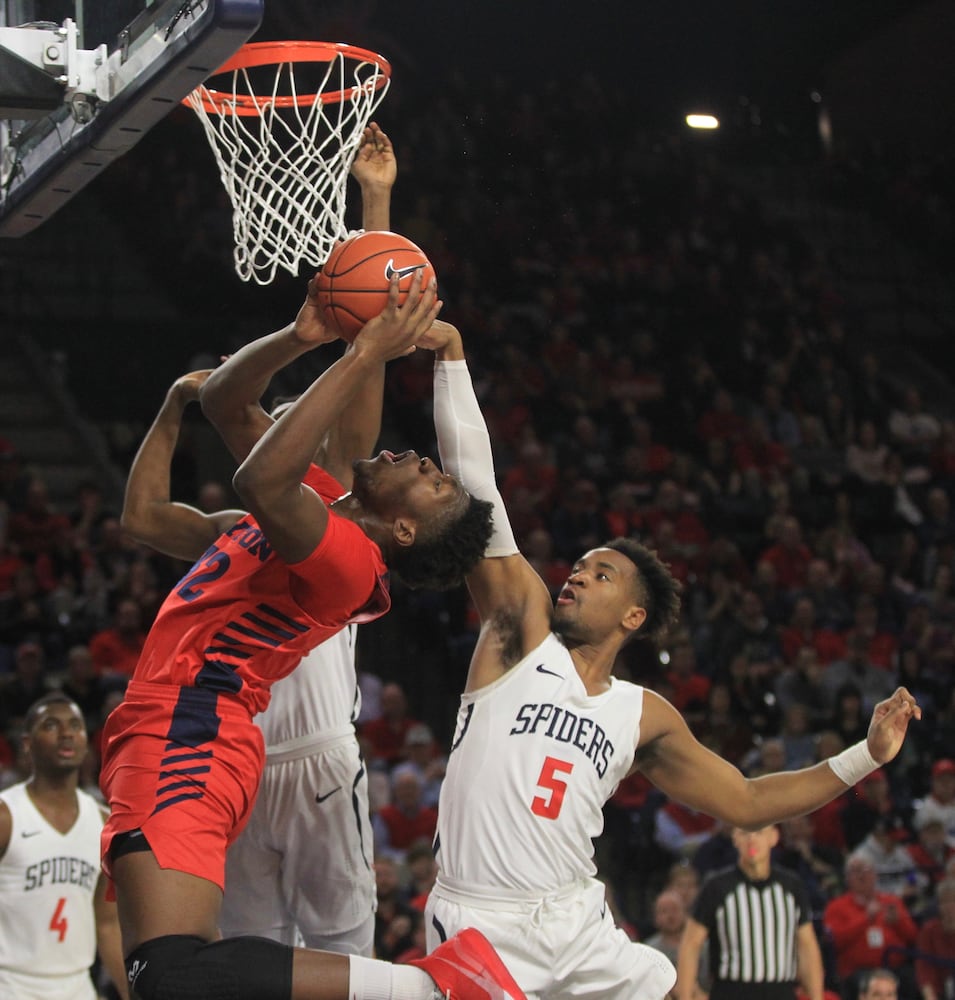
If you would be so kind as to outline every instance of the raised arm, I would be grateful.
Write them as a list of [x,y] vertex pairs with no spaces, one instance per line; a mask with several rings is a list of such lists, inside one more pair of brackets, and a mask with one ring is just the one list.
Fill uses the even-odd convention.
[[[384,384],[384,364],[376,372],[371,373],[329,432],[325,442],[323,454],[318,457],[317,461],[347,489],[351,487],[352,463],[356,458],[369,456],[380,434]],[[397,176],[397,162],[390,139],[374,121],[366,127],[351,171],[360,188],[362,203],[362,225],[365,230],[386,230],[390,228],[390,211],[392,190]],[[309,297],[297,322],[310,321],[307,312],[312,305],[311,286]]]
[[645,691],[636,766],[669,797],[730,824],[745,829],[756,829],[810,812],[835,798],[871,771],[893,759],[901,748],[911,718],[921,719],[921,710],[909,692],[902,688],[874,708],[867,740],[828,760],[808,768],[748,779],[734,766],[702,745],[693,735],[679,712],[666,700],[652,691]]
[[364,130],[359,148],[350,172],[360,186],[362,201],[362,225],[365,230],[389,230],[391,226],[390,212],[391,195],[397,176],[397,163],[390,138],[376,123],[372,122]]
[[[398,275],[392,277],[387,308],[362,328],[349,351],[322,374],[257,443],[234,477],[235,489],[263,529],[274,550],[287,562],[295,563],[307,557],[323,537],[329,516],[323,500],[302,482],[313,457],[344,408],[350,404],[363,385],[386,361],[406,353],[432,324],[439,308],[433,282],[422,292],[420,271],[416,273],[404,305],[399,306]],[[214,384],[212,375],[199,394],[205,410],[207,390]]]
[[210,371],[197,371],[181,377],[171,386],[153,423],[140,445],[128,475],[121,519],[124,531],[134,539],[166,554],[189,561],[197,560],[223,531],[236,522],[243,512],[238,510],[224,511],[208,514],[188,505],[172,501],[170,493],[170,470],[185,408],[198,398],[199,390],[209,375]]
[[235,459],[242,463],[273,421],[259,403],[274,375],[297,358],[321,344],[338,338],[321,321],[317,309],[308,309],[313,299],[309,296],[297,319],[280,330],[255,340],[230,356],[219,368],[213,371],[200,390],[200,401],[205,415],[215,427]]
[[466,690],[474,690],[494,681],[512,663],[502,660],[498,624],[505,612],[511,621],[520,623],[522,654],[537,645],[548,633],[552,603],[545,584],[518,550],[502,498],[496,484],[491,445],[486,423],[474,392],[459,331],[452,325],[438,321],[420,344],[436,351],[434,378],[434,418],[439,452],[444,471],[456,476],[474,497],[492,502],[494,531],[484,557],[466,579],[482,623],[481,635],[471,663]]

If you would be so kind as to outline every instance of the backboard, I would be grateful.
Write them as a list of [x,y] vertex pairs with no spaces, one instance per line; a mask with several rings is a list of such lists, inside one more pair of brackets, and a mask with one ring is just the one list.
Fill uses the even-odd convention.
[[115,159],[123,155],[154,125],[237,51],[260,26],[265,0],[0,0],[0,236],[21,236],[45,221]]

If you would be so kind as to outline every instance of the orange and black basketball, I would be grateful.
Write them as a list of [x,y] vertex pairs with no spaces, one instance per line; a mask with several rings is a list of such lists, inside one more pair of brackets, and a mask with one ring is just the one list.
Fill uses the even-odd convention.
[[389,231],[368,231],[357,235],[335,246],[316,279],[314,286],[324,320],[341,334],[344,340],[351,342],[365,323],[382,312],[387,304],[390,279],[395,272],[399,275],[400,305],[404,302],[415,273],[423,270],[423,288],[435,273],[424,251],[407,238]]

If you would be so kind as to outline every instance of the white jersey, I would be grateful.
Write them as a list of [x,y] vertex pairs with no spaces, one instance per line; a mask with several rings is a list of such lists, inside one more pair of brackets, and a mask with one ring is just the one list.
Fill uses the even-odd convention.
[[68,833],[60,833],[44,818],[28,795],[26,781],[0,792],[0,797],[8,806],[12,819],[10,842],[0,862],[0,995],[22,997],[95,997],[88,971],[96,956],[94,896],[100,872],[100,836],[103,825],[101,807],[91,795],[78,790],[79,815]]
[[551,893],[595,874],[593,839],[603,830],[602,807],[632,766],[639,737],[644,688],[613,678],[609,692],[589,696],[567,650],[553,633],[494,684],[462,696],[453,743],[440,798],[436,853],[442,881],[473,891]]
[[355,666],[355,645],[357,626],[350,624],[305,655],[296,669],[271,686],[271,700],[266,710],[255,717],[255,722],[261,728],[267,751],[284,752],[351,731],[360,709],[360,697]]

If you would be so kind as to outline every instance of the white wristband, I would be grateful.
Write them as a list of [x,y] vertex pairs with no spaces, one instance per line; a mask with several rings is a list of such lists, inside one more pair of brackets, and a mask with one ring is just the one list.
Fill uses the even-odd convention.
[[867,742],[863,740],[843,751],[839,754],[828,759],[827,763],[839,779],[849,786],[853,786],[862,779],[879,768],[878,764],[871,755],[867,746]]

